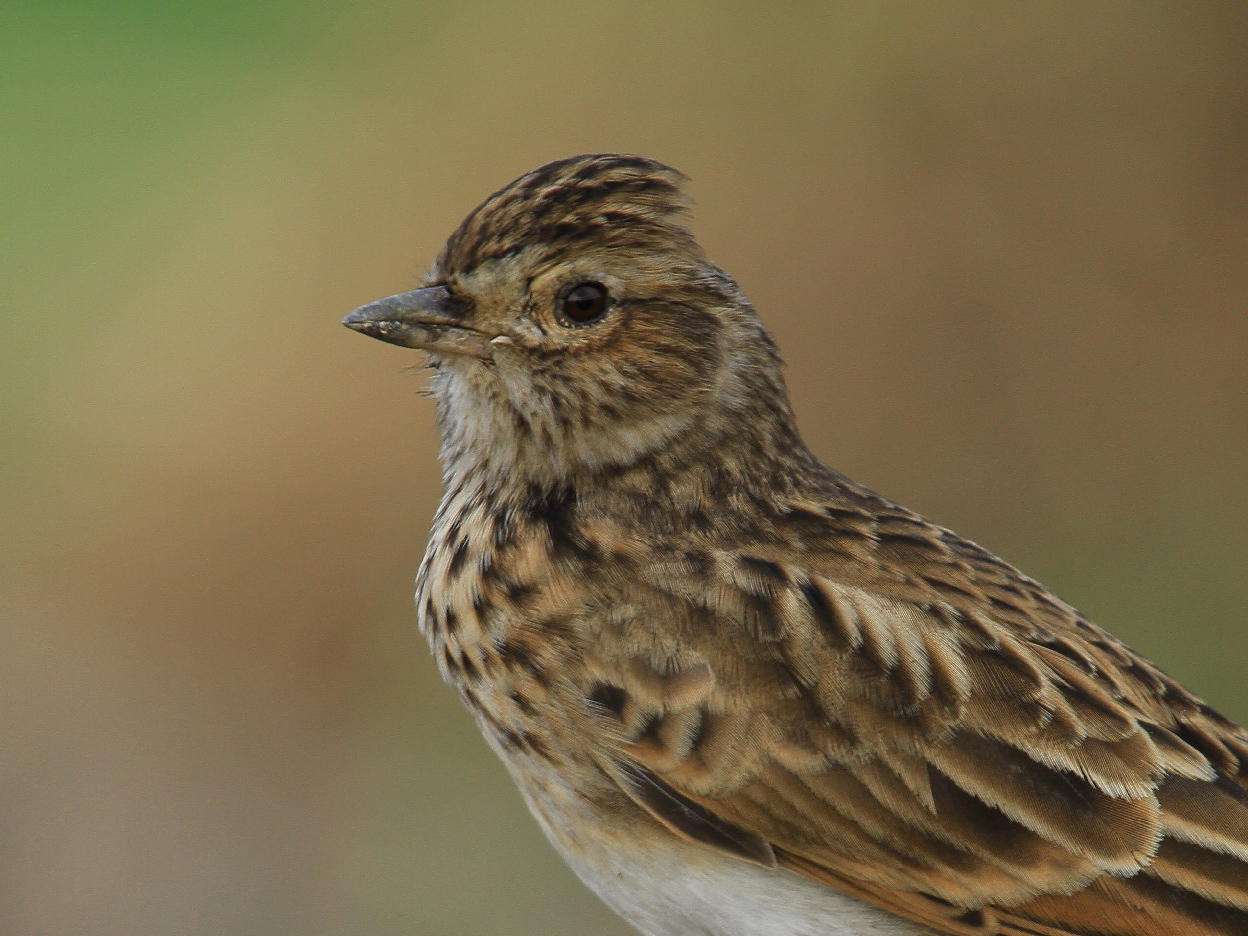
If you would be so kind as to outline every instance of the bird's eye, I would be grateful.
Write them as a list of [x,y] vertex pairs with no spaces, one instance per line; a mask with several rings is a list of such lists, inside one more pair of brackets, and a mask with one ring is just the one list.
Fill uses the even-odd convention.
[[560,307],[563,318],[576,325],[586,325],[597,321],[605,315],[608,308],[608,297],[606,289],[599,283],[587,282],[576,285],[564,294]]

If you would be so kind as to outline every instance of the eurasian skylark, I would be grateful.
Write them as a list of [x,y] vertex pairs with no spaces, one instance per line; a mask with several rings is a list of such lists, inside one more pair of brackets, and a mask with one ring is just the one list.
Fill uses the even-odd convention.
[[823,936],[867,933],[1020,936],[1245,936],[1248,923],[1248,735],[1040,585],[985,550],[837,474],[810,454],[795,428],[774,343],[734,281],[710,262],[685,226],[680,173],[636,156],[585,155],[536,169],[489,197],[449,238],[423,288],[359,308],[344,323],[370,336],[430,353],[446,488],[416,585],[419,620],[445,679],[458,690],[551,840],[584,881],[637,928],[652,936]]

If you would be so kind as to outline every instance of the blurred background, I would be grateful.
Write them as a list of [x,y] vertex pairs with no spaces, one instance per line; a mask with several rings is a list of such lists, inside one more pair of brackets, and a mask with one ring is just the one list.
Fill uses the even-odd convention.
[[9,5],[0,17],[0,531],[0,732],[0,931],[13,936],[628,933],[555,857],[452,693],[441,685],[414,625],[411,583],[440,490],[433,416],[414,354],[364,339],[337,324],[357,304],[413,286],[459,219],[492,190],[542,162],[585,151],[634,151],[665,160],[691,175],[699,237],[753,298],[788,356],[790,385],[808,441],[837,468],[985,544],[1032,573],[1234,717],[1248,719],[1248,417],[1248,8],[1242,4],[669,4],[337,2],[44,2]]

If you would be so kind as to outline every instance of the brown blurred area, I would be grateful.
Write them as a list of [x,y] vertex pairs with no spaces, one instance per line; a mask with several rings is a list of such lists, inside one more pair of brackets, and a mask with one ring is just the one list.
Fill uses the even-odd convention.
[[410,584],[440,489],[433,419],[415,354],[360,339],[337,324],[354,305],[411,286],[459,219],[489,192],[540,162],[584,151],[637,151],[669,162],[692,176],[698,235],[752,297],[787,354],[791,391],[808,440],[832,465],[1017,562],[1234,717],[1248,719],[1248,492],[1248,8],[1240,4],[657,4],[266,4],[177,5],[152,0],[123,8],[60,1],[12,13],[0,39],[0,272],[5,299],[0,379],[3,664],[0,679],[0,932],[16,936],[159,934],[627,933],[560,864],[432,664],[415,629]]

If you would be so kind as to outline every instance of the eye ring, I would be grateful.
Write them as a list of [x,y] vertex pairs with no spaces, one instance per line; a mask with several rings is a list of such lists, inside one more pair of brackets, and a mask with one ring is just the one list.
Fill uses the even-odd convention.
[[606,289],[601,283],[589,281],[575,284],[564,292],[559,305],[560,315],[568,324],[579,326],[594,324],[605,316],[610,306],[609,297]]

